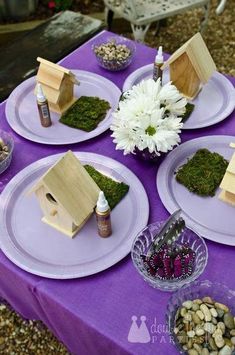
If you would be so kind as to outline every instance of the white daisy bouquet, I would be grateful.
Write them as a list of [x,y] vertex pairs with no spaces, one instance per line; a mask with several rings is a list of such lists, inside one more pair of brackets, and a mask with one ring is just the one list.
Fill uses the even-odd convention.
[[174,146],[180,144],[180,133],[183,125],[182,121],[182,117],[186,109],[187,100],[183,97],[175,86],[170,82],[162,86],[159,78],[156,83],[152,78],[147,80],[142,81],[137,85],[123,94],[123,98],[119,103],[119,107],[113,114],[113,122],[111,126],[113,141],[116,145],[116,149],[124,150],[124,155],[131,153],[135,154],[136,149],[140,151],[148,149],[149,153],[153,153],[159,155],[173,149]]

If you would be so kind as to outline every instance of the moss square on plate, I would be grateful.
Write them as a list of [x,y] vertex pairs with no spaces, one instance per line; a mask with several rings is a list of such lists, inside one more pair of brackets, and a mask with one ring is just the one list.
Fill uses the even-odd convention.
[[127,193],[129,189],[128,185],[122,182],[119,182],[115,181],[109,177],[104,175],[98,171],[93,167],[89,165],[84,165],[84,167],[99,187],[104,193],[107,200],[111,209],[112,210],[122,199]]
[[199,149],[192,158],[187,161],[187,163],[181,166],[176,173],[176,180],[180,183],[184,185],[188,190],[198,195],[203,196],[214,196],[217,188],[218,188],[228,166],[228,161],[219,154],[214,152],[211,152],[207,149]]
[[110,108],[110,104],[106,101],[97,97],[81,96],[61,117],[59,120],[62,123],[71,127],[83,130],[89,132],[95,129],[98,125],[105,117],[107,112]]

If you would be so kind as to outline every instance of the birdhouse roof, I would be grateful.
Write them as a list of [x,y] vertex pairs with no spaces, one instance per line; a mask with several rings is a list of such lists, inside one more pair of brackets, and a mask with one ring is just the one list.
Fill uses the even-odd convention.
[[224,176],[220,185],[220,188],[229,192],[235,194],[235,153],[234,153],[227,168],[226,172]]
[[37,61],[41,63],[40,64],[36,79],[41,83],[50,87],[56,90],[59,90],[62,84],[63,80],[65,78],[71,81],[71,84],[79,84],[79,82],[76,78],[76,77],[70,70],[59,65],[39,57],[38,56]]
[[197,33],[175,52],[171,56],[163,65],[161,68],[162,70],[179,58],[182,54],[186,53],[199,78],[201,82],[206,83],[216,69],[216,66],[204,41],[200,33]]
[[67,212],[71,217],[74,223],[78,225],[81,221],[81,212],[85,219],[92,211],[96,204],[100,189],[84,168],[80,162],[72,152],[68,151],[64,156],[49,169],[31,189],[29,193],[35,192],[37,190],[42,186],[46,187],[55,199]]

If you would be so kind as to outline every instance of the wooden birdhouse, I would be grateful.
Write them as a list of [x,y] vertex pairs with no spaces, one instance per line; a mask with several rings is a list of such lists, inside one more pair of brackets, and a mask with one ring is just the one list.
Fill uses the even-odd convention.
[[79,84],[79,82],[74,75],[70,70],[46,60],[39,57],[38,56],[37,60],[40,64],[36,78],[37,82],[41,84],[44,93],[48,101],[50,109],[55,112],[61,114],[67,110],[78,98],[75,98],[73,93],[74,89],[74,84]]
[[34,192],[38,200],[44,216],[41,220],[46,223],[72,238],[85,223],[94,211],[100,190],[99,188],[73,153],[69,150],[59,161],[46,172],[29,192],[30,193]]
[[173,83],[184,96],[189,99],[194,99],[199,92],[203,84],[207,82],[213,73],[216,69],[216,66],[201,35],[200,33],[197,33],[173,54],[163,65],[160,69],[163,69],[169,66],[170,74],[170,79]]
[[222,190],[220,194],[219,195],[219,199],[220,199],[225,202],[226,202],[235,206],[235,153],[234,153],[231,159],[224,176],[221,182],[220,187]]

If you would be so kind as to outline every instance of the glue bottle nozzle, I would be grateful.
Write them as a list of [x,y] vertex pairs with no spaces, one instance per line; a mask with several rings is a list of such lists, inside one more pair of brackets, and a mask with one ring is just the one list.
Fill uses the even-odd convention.
[[42,87],[40,83],[38,83],[37,86],[37,99],[39,102],[43,102],[46,101],[46,98],[43,92],[43,91]]
[[160,64],[164,62],[162,47],[163,46],[159,46],[159,48],[157,54],[155,58],[155,63],[156,63]]

